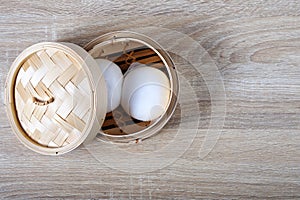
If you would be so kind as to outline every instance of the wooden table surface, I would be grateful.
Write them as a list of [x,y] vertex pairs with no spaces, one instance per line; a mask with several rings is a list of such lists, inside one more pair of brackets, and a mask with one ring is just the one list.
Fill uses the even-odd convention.
[[[300,5],[299,0],[255,0],[251,1],[235,0],[216,0],[212,1],[200,0],[154,1],[108,1],[80,0],[71,1],[3,0],[0,4],[0,114],[0,199],[11,199],[51,198],[60,199],[159,199],[163,198],[172,199],[235,199],[246,198],[300,199]],[[117,169],[96,158],[83,146],[67,154],[59,156],[45,156],[36,154],[23,146],[14,135],[5,114],[4,97],[5,79],[10,66],[18,54],[27,47],[37,42],[46,41],[65,41],[83,45],[95,37],[107,32],[148,26],[165,28],[186,34],[199,43],[207,51],[217,67],[224,84],[226,99],[218,99],[226,105],[225,122],[221,127],[207,126],[212,119],[212,98],[209,94],[210,81],[206,82],[207,86],[201,89],[204,83],[200,74],[185,73],[185,77],[197,92],[200,122],[198,127],[191,127],[199,130],[191,145],[170,164],[144,173],[131,173]],[[200,158],[199,153],[204,137],[202,133],[210,129],[211,133],[218,132],[221,134],[207,156]],[[164,142],[162,132],[146,141],[159,149]],[[125,150],[137,153],[145,144],[129,144]],[[186,116],[175,115],[167,127],[170,128]],[[138,169],[139,163],[135,160],[123,160],[115,157],[116,163],[131,162]],[[189,95],[183,96],[182,103],[189,101]],[[186,113],[194,108],[182,106]],[[184,148],[179,145],[174,152]],[[201,98],[201,94],[206,94],[206,98]]]

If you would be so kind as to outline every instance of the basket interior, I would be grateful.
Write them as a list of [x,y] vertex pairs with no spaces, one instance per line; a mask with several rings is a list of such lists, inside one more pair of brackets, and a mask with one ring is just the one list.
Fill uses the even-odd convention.
[[[105,44],[99,44],[94,47],[89,53],[95,58],[107,59],[113,62],[119,66],[124,75],[132,63],[137,62],[149,66],[154,67],[162,71],[169,77],[167,69],[159,55],[151,48],[141,43],[134,41],[129,40],[125,42],[117,42]],[[151,127],[157,120],[147,121],[140,121],[133,118],[125,112],[121,105],[111,112],[106,114],[105,120],[102,126],[102,130],[105,134],[112,135],[126,135],[133,134]]]

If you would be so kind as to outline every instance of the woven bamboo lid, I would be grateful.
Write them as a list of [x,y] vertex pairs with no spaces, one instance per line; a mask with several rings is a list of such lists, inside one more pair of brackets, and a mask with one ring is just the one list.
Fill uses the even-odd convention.
[[82,143],[90,140],[94,138],[100,129],[106,114],[107,95],[105,81],[97,64],[91,56],[82,48],[74,44],[66,43],[40,43],[32,46],[23,51],[17,58],[12,65],[9,73],[6,85],[6,94],[7,112],[14,131],[21,142],[34,151],[44,154],[60,154],[68,152],[77,147]]

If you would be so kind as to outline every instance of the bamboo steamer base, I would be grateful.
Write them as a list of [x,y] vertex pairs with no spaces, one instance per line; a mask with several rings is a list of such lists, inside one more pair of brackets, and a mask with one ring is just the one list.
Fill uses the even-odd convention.
[[142,139],[150,136],[158,132],[170,118],[175,109],[177,102],[177,95],[179,91],[177,74],[176,73],[174,64],[167,53],[157,44],[150,39],[145,37],[145,36],[129,32],[125,32],[121,31],[107,34],[97,38],[84,47],[96,60],[98,58],[107,59],[113,62],[119,66],[124,75],[132,63],[137,62],[156,68],[164,72],[169,79],[172,87],[171,89],[172,94],[168,108],[165,114],[156,120],[150,121],[141,121],[134,119],[125,112],[121,105],[111,112],[106,114],[105,120],[102,126],[100,138],[106,140],[120,142],[126,142],[138,139]]

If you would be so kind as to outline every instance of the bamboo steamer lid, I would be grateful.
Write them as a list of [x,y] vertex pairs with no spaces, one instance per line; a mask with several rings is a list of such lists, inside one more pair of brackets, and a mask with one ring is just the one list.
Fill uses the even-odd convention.
[[107,99],[107,94],[105,82],[101,71],[94,59],[82,48],[74,44],[68,43],[60,43],[48,42],[33,45],[22,52],[16,59],[12,65],[9,72],[6,84],[6,104],[8,116],[13,129],[19,140],[27,147],[41,154],[54,155],[66,153],[74,149],[84,142],[92,141],[101,128],[106,113]]

